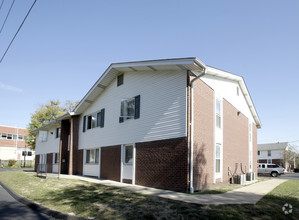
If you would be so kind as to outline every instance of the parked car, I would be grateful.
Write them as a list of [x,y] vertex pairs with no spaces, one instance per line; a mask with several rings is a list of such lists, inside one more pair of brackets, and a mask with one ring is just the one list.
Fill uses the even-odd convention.
[[259,163],[258,164],[258,174],[261,175],[271,175],[273,177],[277,177],[278,175],[285,174],[286,170],[286,169],[280,166],[275,164]]

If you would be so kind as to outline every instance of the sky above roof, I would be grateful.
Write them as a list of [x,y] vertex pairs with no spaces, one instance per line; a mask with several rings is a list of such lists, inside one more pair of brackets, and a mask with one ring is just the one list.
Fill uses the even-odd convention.
[[[239,1],[235,0],[221,1],[152,0],[136,1],[57,0],[45,1],[38,0],[32,11],[4,59],[0,65],[0,92],[1,98],[0,125],[26,127],[30,120],[30,115],[42,104],[48,103],[52,99],[80,101],[96,81],[111,63],[155,59],[190,57],[197,57],[206,64],[239,75],[243,76],[250,93],[263,126],[258,132],[258,143],[284,141],[298,141],[292,144],[299,145],[299,129],[297,116],[299,107],[299,94],[297,65],[299,60],[299,1],[295,0],[286,1],[266,0]],[[7,21],[0,35],[0,53],[1,57],[33,2],[28,0],[15,2]],[[0,25],[2,25],[12,1],[6,0],[0,11]]]

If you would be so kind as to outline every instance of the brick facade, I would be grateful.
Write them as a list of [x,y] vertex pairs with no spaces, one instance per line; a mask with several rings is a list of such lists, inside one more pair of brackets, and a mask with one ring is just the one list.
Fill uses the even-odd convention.
[[[3,133],[15,135],[23,135],[27,136],[28,135],[28,131],[27,129],[19,128],[14,127],[0,126],[0,133]],[[7,147],[17,147],[15,146],[21,147],[25,147],[25,142],[24,140],[2,139],[0,137],[0,146]]]
[[34,170],[36,173],[37,169],[40,159],[40,155],[35,155],[35,165]]
[[53,153],[48,153],[47,156],[47,171],[48,173],[52,173],[53,161]]
[[178,138],[172,139],[155,141],[139,143],[136,143],[136,155],[135,184],[140,185],[149,186],[159,188],[163,188],[178,191],[187,191],[188,187],[188,181],[187,177],[188,169],[188,152],[187,137]]
[[194,104],[193,102],[194,110],[194,127],[193,164],[194,162],[193,171],[193,186],[195,191],[205,189],[209,184],[213,183],[214,157],[214,95],[214,91],[206,84],[201,80],[199,79],[194,82]]
[[101,171],[101,176],[99,177],[106,179],[118,181],[120,182],[120,178],[121,156],[121,147],[119,144],[118,146],[104,147],[101,148],[101,163],[100,167]]
[[61,136],[60,138],[62,142],[61,153],[61,174],[68,174],[69,162],[68,145],[68,136],[70,133],[70,124],[69,120],[62,120],[61,123]]
[[238,164],[236,174],[242,174],[241,168],[245,173],[245,169],[248,173],[249,169],[248,165],[249,163],[249,130],[248,119],[241,113],[232,105],[227,101],[223,98],[223,181],[228,183],[236,168],[236,164]]

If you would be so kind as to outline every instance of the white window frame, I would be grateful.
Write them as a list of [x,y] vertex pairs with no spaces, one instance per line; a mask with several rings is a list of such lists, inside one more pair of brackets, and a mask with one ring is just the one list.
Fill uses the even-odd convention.
[[[92,165],[99,164],[99,157],[100,153],[98,152],[100,152],[100,148],[93,148],[91,149],[85,149],[85,164],[88,165]],[[94,157],[92,162],[90,161],[90,155],[89,157],[89,162],[88,159],[88,151],[90,151],[89,156],[90,154],[91,156],[91,152],[94,152]]]
[[[131,97],[131,98],[124,99],[121,101],[120,116],[121,117],[123,118],[123,121],[130,119],[134,119],[135,117],[135,97]],[[132,103],[133,103],[134,106],[133,106],[131,111],[132,115],[129,114],[129,107],[130,109],[129,104]]]
[[[222,111],[221,106],[221,99],[220,101],[217,97],[216,99],[215,108],[215,113],[216,127],[217,129],[221,129],[222,127],[222,118],[221,109]],[[219,112],[217,111],[218,109],[218,105],[219,107]]]
[[[215,173],[216,179],[221,178],[223,162],[222,155],[222,145],[220,143],[216,143],[215,146],[215,158],[214,162],[215,168]],[[217,172],[217,160],[219,160],[219,172]],[[217,147],[219,147],[219,154],[217,158],[217,155]]]

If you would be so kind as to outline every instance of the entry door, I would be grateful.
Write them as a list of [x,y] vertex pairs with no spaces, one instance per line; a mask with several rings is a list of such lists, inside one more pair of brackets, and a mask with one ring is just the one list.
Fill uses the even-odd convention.
[[134,183],[133,178],[134,180],[134,144],[125,144],[127,145],[122,145],[122,182],[127,183]]

